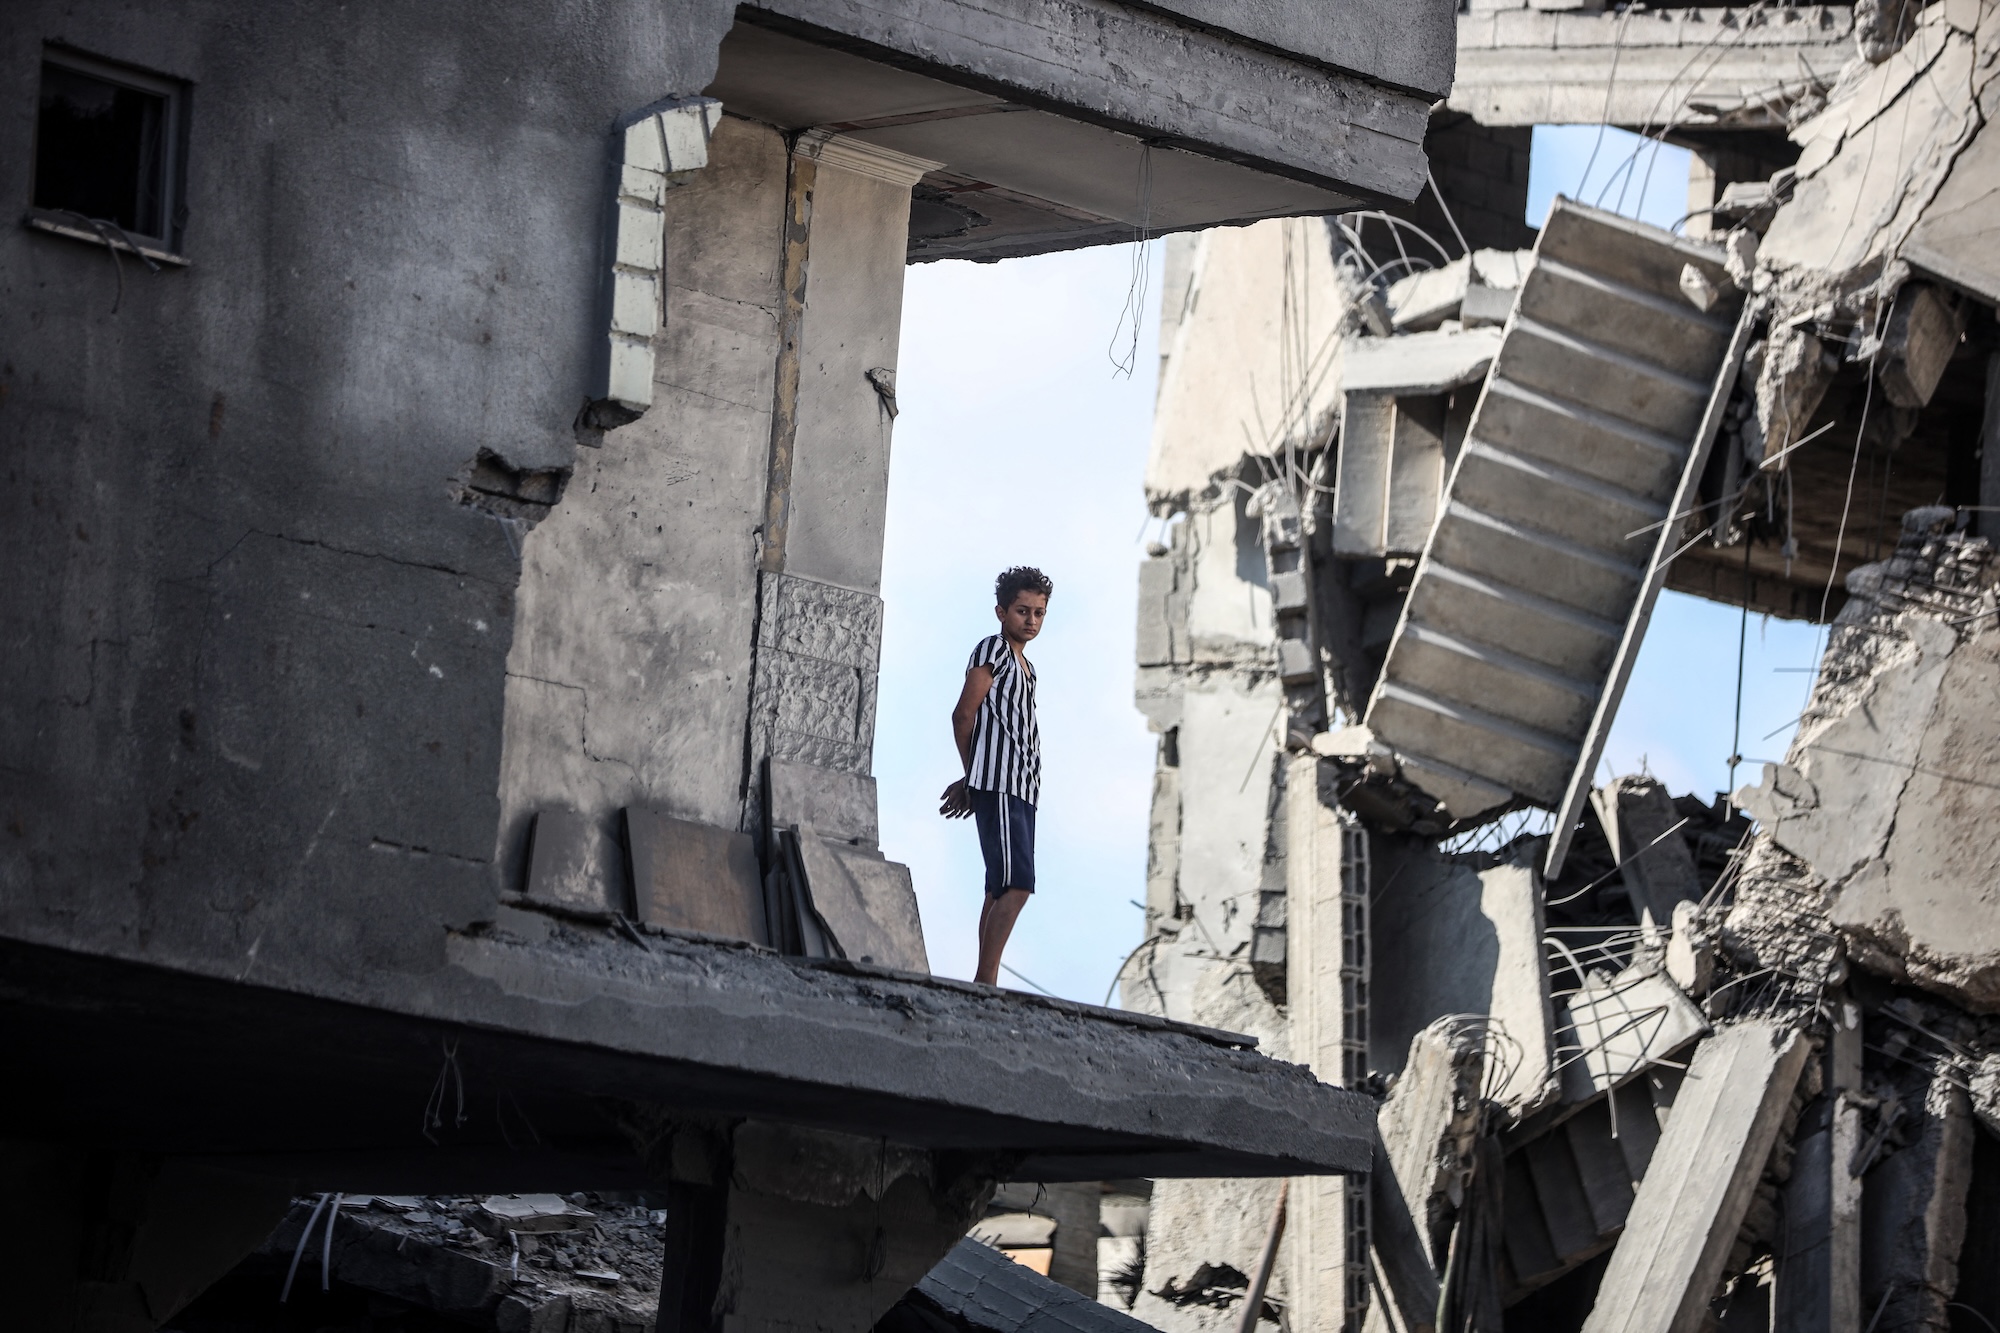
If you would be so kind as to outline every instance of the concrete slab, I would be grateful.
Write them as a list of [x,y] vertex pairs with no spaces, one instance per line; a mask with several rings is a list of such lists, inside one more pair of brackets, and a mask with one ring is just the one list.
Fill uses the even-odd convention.
[[822,836],[873,848],[879,841],[879,821],[876,782],[873,776],[811,766],[774,757],[767,761],[767,796],[770,828],[810,825]]
[[753,840],[749,835],[678,819],[656,809],[629,806],[625,812],[626,837],[631,868],[636,919],[645,924],[704,933],[763,944],[772,943],[766,922],[763,888]]
[[1486,328],[1457,331],[1436,331],[1385,338],[1359,338],[1352,341],[1345,354],[1340,375],[1340,386],[1346,393],[1392,391],[1400,395],[1435,395],[1481,379],[1500,348],[1502,337],[1499,329]]
[[605,841],[595,823],[570,806],[551,806],[535,812],[525,892],[536,901],[578,912],[605,914],[624,909],[623,876],[605,853]]
[[[888,1333],[928,1333],[940,1319],[949,1328],[990,1333],[1153,1333],[1153,1327],[1011,1261],[990,1247],[971,1240],[961,1242],[907,1295],[881,1326]],[[896,1321],[910,1306],[929,1315],[931,1319],[907,1325]]]
[[1512,1108],[1527,1108],[1551,1094],[1555,1067],[1551,1004],[1543,955],[1539,878],[1530,864],[1513,862],[1478,871],[1463,862],[1451,862],[1423,843],[1376,836],[1372,921],[1370,1053],[1372,1067],[1389,1073],[1400,1070],[1419,1032],[1446,1015],[1484,1015],[1498,1042],[1519,1055],[1494,1095]]
[[1615,779],[1607,787],[1593,791],[1591,799],[1610,842],[1614,862],[1623,863],[1620,873],[1634,907],[1652,927],[1664,932],[1672,925],[1679,902],[1699,902],[1704,892],[1685,838],[1673,830],[1683,822],[1662,784],[1652,778],[1631,776]]
[[808,826],[796,830],[797,845],[813,907],[830,930],[842,956],[855,961],[915,972],[929,971],[918,907],[908,867],[870,850],[820,837]]
[[1698,1048],[1585,1323],[1583,1333],[1694,1333],[1704,1325],[1727,1259],[1779,1131],[1781,1120],[1812,1047],[1799,1035],[1762,1020],[1735,1023]]
[[1451,1015],[1428,1026],[1413,1039],[1403,1070],[1377,1116],[1382,1150],[1369,1188],[1374,1222],[1370,1241],[1398,1308],[1395,1323],[1371,1304],[1367,1329],[1418,1329],[1435,1324],[1439,1285],[1437,1257],[1471,1173],[1486,1067],[1486,1025],[1477,1019]]
[[[648,1178],[629,1141],[604,1115],[605,1100],[653,1104],[678,1117],[764,1118],[924,1148],[993,1154],[999,1174],[1044,1181],[1178,1175],[1259,1177],[1366,1171],[1372,1154],[1374,1099],[1322,1085],[1305,1070],[1243,1049],[1241,1041],[1152,1017],[833,961],[784,960],[751,945],[647,935],[645,948],[608,929],[559,926],[550,943],[534,947],[497,932],[454,935],[437,972],[340,998],[82,957],[47,948],[0,943],[0,962],[15,983],[0,1000],[8,1067],[52,1091],[36,1112],[69,1129],[181,1153],[226,1141],[249,1171],[264,1157],[339,1189],[386,1194],[644,1187]],[[447,1103],[435,1148],[415,1132],[442,1069],[449,1098],[458,1072],[467,1087],[462,1127]],[[128,1091],[135,1078],[153,1090],[138,1118]],[[522,1140],[532,1122],[543,1144]]]
[[1901,251],[1909,263],[1963,290],[1976,293],[1990,303],[2000,303],[2000,231],[1996,231],[1996,209],[2000,209],[2000,136],[1989,119],[1955,160],[1951,174],[1927,208]]
[[1704,1014],[1662,972],[1648,968],[1610,977],[1596,975],[1558,1007],[1559,1043],[1564,1101],[1585,1102],[1608,1091],[1682,1048],[1709,1030]]

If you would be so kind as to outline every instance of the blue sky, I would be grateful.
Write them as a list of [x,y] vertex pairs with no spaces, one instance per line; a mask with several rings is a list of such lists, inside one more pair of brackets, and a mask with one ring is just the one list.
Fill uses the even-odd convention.
[[[947,721],[972,644],[992,631],[991,580],[1002,566],[1036,563],[1056,582],[1048,624],[1036,645],[1047,774],[1039,817],[1039,893],[1024,913],[1006,961],[1033,982],[1067,998],[1103,1003],[1119,963],[1141,938],[1148,803],[1156,743],[1131,703],[1135,586],[1147,528],[1140,484],[1151,425],[1157,358],[1157,252],[1134,374],[1117,376],[1108,353],[1133,284],[1132,247],[1114,246],[986,265],[944,261],[911,268],[906,293],[884,579],[887,607],[876,743],[884,851],[913,867],[933,970],[962,978],[972,973],[981,868],[972,828],[937,817],[937,795],[958,770]],[[1675,790],[1711,795],[1724,785],[1734,718],[1740,612],[1671,593],[1662,598],[1607,750],[1613,772],[1651,771]],[[1614,207],[1624,186],[1623,212],[1666,226],[1685,212],[1686,152],[1646,148],[1629,169],[1637,138],[1608,129],[1586,180],[1596,128],[1537,129],[1527,218],[1539,224],[1556,192]],[[1742,754],[1781,757],[1817,657],[1811,628],[1752,616],[1746,626]]]

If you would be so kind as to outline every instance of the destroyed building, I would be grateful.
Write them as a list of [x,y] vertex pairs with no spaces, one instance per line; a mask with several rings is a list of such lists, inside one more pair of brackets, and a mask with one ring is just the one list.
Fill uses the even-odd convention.
[[[932,978],[908,873],[880,848],[872,767],[884,515],[904,266],[944,256],[989,261],[1169,232],[1409,203],[1423,188],[1429,106],[1450,92],[1456,32],[1448,6],[1303,4],[774,0],[326,7],[29,1],[6,8],[0,186],[19,220],[0,240],[0,423],[6,462],[0,784],[0,1059],[9,1074],[0,1155],[12,1208],[4,1225],[9,1327],[138,1331],[182,1319],[221,1276],[267,1262],[359,1318],[581,1331],[655,1314],[671,1330],[990,1326],[984,1252],[950,1258],[1002,1188],[1164,1178],[1365,1175],[1372,1105],[1227,1031]],[[615,1300],[589,1286],[652,1246]]]
[[[1139,573],[1136,702],[1158,735],[1144,937],[1120,975],[1127,1007],[1257,1035],[1261,1047],[1378,1099],[1371,1178],[1156,1182],[1132,1313],[1175,1333],[1252,1327],[1401,1333],[1989,1330],[2000,1321],[1992,1249],[2000,1220],[2000,815],[1995,536],[2000,530],[2000,182],[2000,9],[1990,4],[1712,7],[1473,0],[1460,14],[1457,82],[1432,115],[1432,183],[1415,206],[1264,223],[1167,241],[1160,386],[1145,497],[1165,528]],[[1665,589],[1826,628],[1815,684],[1783,763],[1743,767],[1733,792],[1687,795],[1599,762],[1657,599]],[[1694,150],[1685,217],[1671,231],[1617,216],[1619,178],[1648,169],[1643,149],[1620,163],[1607,196],[1557,202],[1539,231],[1522,226],[1531,125],[1616,125]],[[1264,1308],[1249,1313],[1244,1275],[1276,1247]],[[1687,707],[1729,710],[1725,681],[1688,689]]]

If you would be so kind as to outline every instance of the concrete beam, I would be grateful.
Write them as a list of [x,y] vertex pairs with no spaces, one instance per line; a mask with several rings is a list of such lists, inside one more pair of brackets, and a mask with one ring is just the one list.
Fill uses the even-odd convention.
[[1811,1048],[1799,1035],[1767,1021],[1745,1021],[1724,1030],[1697,1049],[1584,1326],[1584,1333],[1695,1333],[1707,1320],[1727,1259],[1779,1131],[1781,1121]]
[[1447,105],[1489,126],[1608,123],[1629,128],[1657,126],[1785,129],[1785,108],[1795,97],[1830,86],[1852,53],[1852,8],[1817,4],[1772,11],[1730,8],[1667,8],[1614,13],[1554,12],[1528,8],[1521,5],[1489,8],[1480,4],[1458,18],[1458,78]]
[[[1407,93],[1142,9],[1093,4],[1051,6],[1019,0],[977,5],[955,0],[892,8],[849,0],[767,0],[744,11],[750,21],[1032,109],[1097,126],[1152,143],[1241,164],[1360,198],[1414,199],[1424,183],[1422,141],[1434,93]],[[932,145],[893,144],[903,151],[952,160]],[[1450,79],[1441,69],[1423,74],[1427,85]],[[1218,100],[1202,90],[1228,89]]]

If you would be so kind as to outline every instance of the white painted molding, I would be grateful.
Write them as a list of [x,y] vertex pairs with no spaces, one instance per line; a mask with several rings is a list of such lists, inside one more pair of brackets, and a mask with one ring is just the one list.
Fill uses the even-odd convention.
[[823,131],[809,131],[798,140],[794,150],[799,155],[814,158],[823,166],[847,170],[907,189],[913,187],[925,174],[945,167],[945,163],[921,158],[847,136]]
[[625,128],[623,137],[612,270],[608,335],[609,349],[604,381],[596,398],[607,408],[605,425],[624,424],[644,413],[652,403],[654,372],[653,344],[660,327],[664,256],[664,194],[707,165],[707,143],[721,117],[720,101],[696,97],[653,110]]

